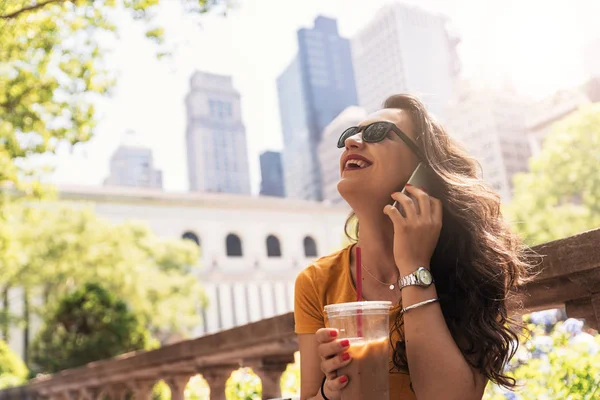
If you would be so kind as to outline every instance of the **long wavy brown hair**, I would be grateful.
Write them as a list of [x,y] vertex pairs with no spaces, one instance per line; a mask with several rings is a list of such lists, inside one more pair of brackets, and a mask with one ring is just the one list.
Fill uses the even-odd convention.
[[[508,303],[518,305],[517,287],[530,278],[530,253],[516,235],[512,233],[502,218],[500,207],[500,197],[477,174],[480,167],[427,111],[423,103],[416,97],[404,94],[389,96],[382,108],[400,109],[409,112],[416,130],[416,143],[423,150],[426,160],[439,177],[440,195],[444,207],[443,224],[438,242],[431,259],[431,268],[445,321],[454,339],[468,363],[477,369],[492,382],[510,388],[516,385],[515,380],[504,373],[505,366],[514,355],[519,342],[519,332],[523,325],[509,317]],[[404,319],[401,313],[393,324],[392,331],[399,340],[392,342],[394,369],[408,374],[409,369],[403,332]],[[353,212],[346,222],[345,231],[350,240],[357,241],[359,234],[359,225]]]

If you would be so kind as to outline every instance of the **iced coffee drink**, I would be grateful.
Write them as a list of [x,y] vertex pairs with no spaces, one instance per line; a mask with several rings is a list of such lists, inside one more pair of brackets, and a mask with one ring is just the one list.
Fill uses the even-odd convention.
[[351,340],[351,344],[349,350],[352,360],[349,365],[339,370],[339,374],[349,376],[348,384],[342,393],[342,400],[382,399],[389,400],[389,366],[388,362],[389,352],[389,339],[385,337],[380,339],[366,341],[361,339]]
[[352,361],[345,367],[339,370],[338,374],[348,376],[348,384],[341,392],[341,400],[389,400],[389,311],[391,307],[391,302],[381,301],[366,301],[328,305],[324,309],[328,313],[329,327],[339,329],[339,338],[347,338],[350,342],[349,352]]

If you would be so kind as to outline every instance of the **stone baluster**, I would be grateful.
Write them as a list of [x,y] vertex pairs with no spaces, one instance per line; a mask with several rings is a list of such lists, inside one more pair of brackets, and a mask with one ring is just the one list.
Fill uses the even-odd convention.
[[292,354],[282,356],[265,358],[257,361],[251,362],[249,365],[261,380],[262,386],[262,398],[265,399],[277,398],[281,397],[281,385],[280,381],[283,373],[289,364],[294,362],[294,355]]
[[80,400],[96,400],[99,398],[100,390],[97,388],[86,387],[81,389],[80,390],[77,398]]
[[207,382],[210,388],[210,400],[226,400],[225,391],[226,383],[230,376],[233,371],[239,368],[239,365],[231,366],[223,366],[207,368],[206,370],[200,370],[199,372]]
[[152,379],[145,379],[141,380],[136,380],[130,383],[129,388],[133,394],[133,400],[152,400],[152,395],[153,389],[157,381],[158,380]]
[[184,393],[188,382],[193,375],[185,373],[187,374],[172,375],[164,379],[171,391],[171,400],[184,400]]
[[72,400],[72,399],[69,393],[67,392],[57,392],[50,395],[49,400]]
[[113,384],[102,391],[112,400],[124,400],[126,395],[128,391],[128,387],[123,384]]

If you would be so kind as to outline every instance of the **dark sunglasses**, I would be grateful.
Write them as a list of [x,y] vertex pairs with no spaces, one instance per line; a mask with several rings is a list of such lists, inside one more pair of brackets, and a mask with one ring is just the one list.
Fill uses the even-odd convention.
[[345,141],[350,137],[354,136],[362,131],[362,140],[367,143],[375,143],[383,141],[387,136],[390,130],[397,134],[405,143],[417,156],[420,160],[424,161],[426,160],[421,151],[413,141],[393,123],[384,121],[376,122],[360,127],[350,127],[343,132],[338,140],[337,147],[340,148],[345,148]]

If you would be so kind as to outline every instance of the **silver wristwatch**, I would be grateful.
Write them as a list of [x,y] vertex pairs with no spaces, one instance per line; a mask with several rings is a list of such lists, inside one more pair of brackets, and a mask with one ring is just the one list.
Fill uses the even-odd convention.
[[430,271],[424,267],[420,267],[415,271],[408,275],[401,277],[398,282],[400,290],[407,286],[412,286],[429,287],[433,282],[433,277]]

